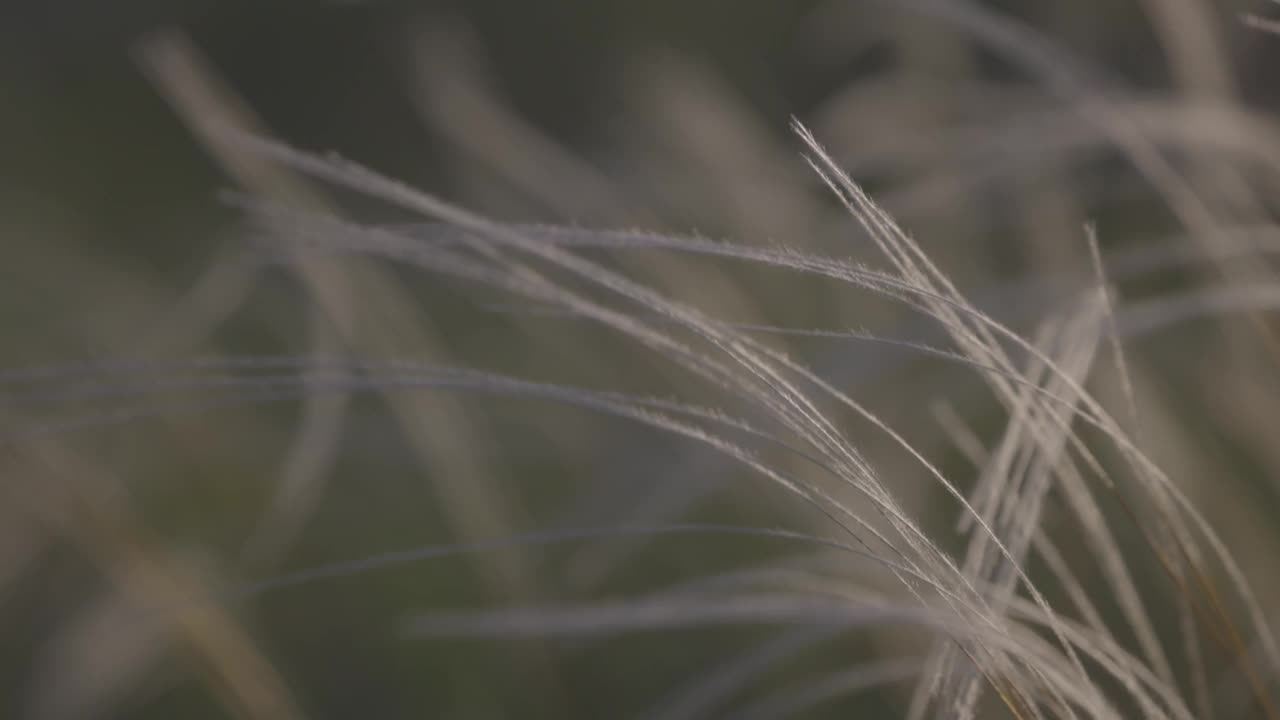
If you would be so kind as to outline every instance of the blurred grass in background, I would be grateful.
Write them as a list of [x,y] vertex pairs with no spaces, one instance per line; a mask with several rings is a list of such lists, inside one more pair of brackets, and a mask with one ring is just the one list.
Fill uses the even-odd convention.
[[[0,13],[0,366],[265,354],[414,359],[736,410],[735,399],[578,317],[365,258],[264,254],[258,228],[218,193],[233,188],[382,225],[423,219],[286,173],[244,171],[184,121],[179,91],[213,78],[240,99],[266,132],[295,146],[336,152],[502,222],[695,233],[762,249],[778,244],[882,267],[885,263],[804,161],[787,123],[796,116],[917,240],[977,306],[1027,335],[1093,285],[1084,225],[1095,223],[1121,303],[1117,311],[1139,403],[1143,444],[1224,534],[1268,613],[1280,603],[1280,461],[1272,435],[1280,401],[1268,301],[1280,151],[1274,116],[1280,38],[1246,26],[1240,15],[1279,5],[1184,0],[986,3],[982,12],[1029,30],[1033,53],[1019,57],[951,12],[961,2],[476,2],[10,3]],[[547,529],[705,522],[831,533],[830,521],[708,448],[642,426],[544,402],[433,391],[311,392],[238,406],[210,392],[134,404],[85,367],[41,382],[7,376],[0,398],[4,498],[0,526],[0,717],[732,717],[775,694],[838,681],[854,660],[911,661],[928,649],[926,633],[896,625],[839,635],[802,627],[700,627],[610,637],[446,639],[405,636],[405,620],[424,610],[620,600],[737,569],[814,563],[830,574],[839,554],[757,537],[699,535],[567,542],[447,557],[241,598],[201,601],[277,573],[417,546],[473,543]],[[770,333],[761,337],[871,407],[967,492],[978,480],[955,422],[990,448],[1010,420],[972,371],[909,350],[850,339]],[[710,257],[584,248],[581,253],[726,321],[746,326],[873,333],[941,346],[945,333],[892,303],[837,283]],[[962,555],[957,503],[939,491],[900,448],[845,410],[832,415],[943,549]],[[1179,617],[1165,576],[1121,507],[1103,507],[1159,631],[1178,661]],[[1065,511],[1050,502],[1042,521],[1110,624],[1122,616]],[[914,674],[866,692],[836,696],[795,717],[902,717]],[[1167,162],[1196,202],[1170,202],[1098,117],[1120,117]],[[1242,301],[1194,295],[1188,321],[1158,300],[1249,280],[1260,290]],[[1118,418],[1127,413],[1113,365],[1098,359],[1089,387]],[[1266,717],[1234,698],[1229,671],[1213,697],[1222,717]],[[799,477],[815,471],[786,451],[764,446],[760,455]],[[1038,559],[1028,566],[1055,604],[1069,596]],[[181,78],[183,64],[204,57],[210,75]],[[718,696],[717,672],[740,683]]]

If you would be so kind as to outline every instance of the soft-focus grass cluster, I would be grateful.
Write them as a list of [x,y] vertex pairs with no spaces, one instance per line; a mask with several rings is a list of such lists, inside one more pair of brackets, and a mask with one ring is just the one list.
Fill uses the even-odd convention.
[[[961,0],[909,0],[875,23],[858,3],[821,3],[805,22],[805,45],[831,67],[879,42],[893,57],[779,131],[712,72],[677,55],[645,56],[619,81],[630,106],[599,148],[570,147],[521,117],[485,72],[484,51],[461,25],[423,20],[402,42],[408,105],[453,161],[450,197],[419,189],[343,156],[297,149],[274,133],[177,31],[139,41],[136,64],[228,179],[222,202],[237,220],[221,255],[179,296],[122,277],[77,315],[87,356],[0,370],[4,499],[0,515],[0,613],[15,639],[9,709],[31,717],[167,717],[214,712],[249,717],[629,717],[1280,718],[1280,460],[1273,430],[1280,421],[1280,282],[1273,270],[1280,125],[1242,100],[1228,39],[1244,30],[1236,10],[1174,0],[1141,3],[1175,90],[1143,92],[1013,16]],[[56,263],[67,293],[103,267],[88,251]],[[1252,38],[1267,32],[1266,7],[1250,18]]]

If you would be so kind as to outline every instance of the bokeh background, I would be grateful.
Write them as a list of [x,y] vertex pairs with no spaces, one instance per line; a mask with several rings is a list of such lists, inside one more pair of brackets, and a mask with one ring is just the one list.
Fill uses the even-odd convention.
[[[802,120],[982,308],[1028,334],[1090,283],[1085,223],[1095,224],[1122,300],[1146,312],[1121,313],[1151,453],[1174,468],[1241,556],[1264,602],[1280,600],[1275,364],[1263,300],[1191,300],[1199,315],[1141,303],[1269,276],[1280,152],[1275,122],[1280,37],[1245,23],[1245,13],[1280,14],[1268,3],[1173,0],[1003,3],[812,1],[131,2],[4,2],[0,36],[0,368],[29,368],[88,361],[280,353],[423,359],[596,388],[684,398],[732,410],[736,402],[597,328],[459,282],[354,258],[272,259],[227,190],[253,193],[373,223],[421,222],[406,212],[292,175],[247,175],[189,120],[236,104],[235,118],[301,149],[330,150],[500,221],[693,233],[763,247],[776,243],[877,264],[877,253],[804,162],[790,120]],[[0,405],[9,441],[0,452],[0,717],[724,717],[837,672],[853,658],[908,658],[922,638],[895,627],[831,637],[765,627],[697,628],[600,638],[423,638],[404,631],[418,611],[625,598],[738,568],[813,559],[814,552],[746,538],[702,537],[567,543],[443,558],[240,598],[235,589],[284,572],[411,547],[472,542],[553,528],[705,521],[822,531],[825,520],[719,455],[648,429],[548,403],[420,391],[312,392],[218,408],[216,391],[137,401],[109,391],[145,385],[149,374],[104,383],[84,366],[44,378],[6,374]],[[1006,419],[970,371],[896,348],[773,333],[769,339],[866,402],[967,488],[975,478],[952,423],[991,441]],[[891,303],[838,285],[713,259],[589,249],[582,251],[671,295],[739,324],[871,332],[936,344],[943,335]],[[955,506],[882,436],[846,417],[853,437],[943,544],[958,543]],[[1190,211],[1153,187],[1097,113],[1130,121],[1198,198]],[[896,717],[904,712],[910,677],[816,703],[794,717]],[[1157,599],[1164,581],[1133,529],[1116,522],[1142,586]],[[697,690],[747,658],[736,692],[708,698]],[[1123,413],[1115,373],[1100,367],[1091,383]],[[221,85],[213,111],[181,90]],[[1176,637],[1176,616],[1156,606],[1152,620]],[[1051,512],[1045,526],[1070,538],[1070,522]],[[1200,251],[1207,230],[1231,241]]]

